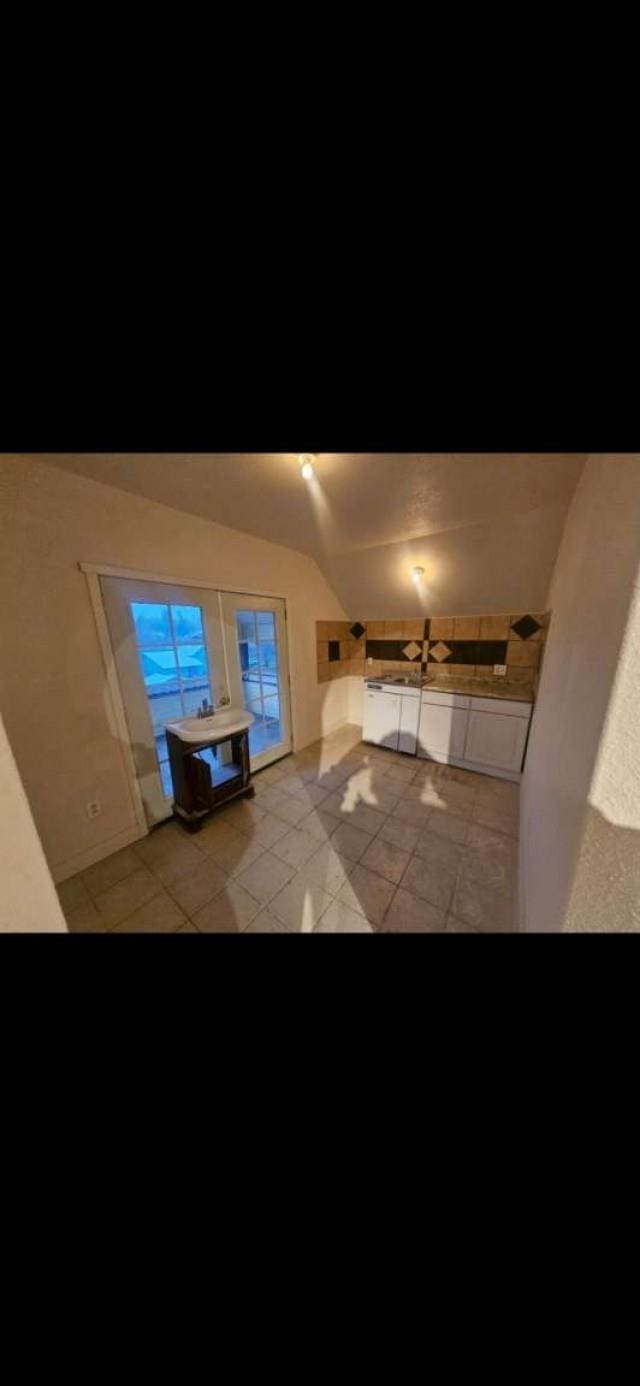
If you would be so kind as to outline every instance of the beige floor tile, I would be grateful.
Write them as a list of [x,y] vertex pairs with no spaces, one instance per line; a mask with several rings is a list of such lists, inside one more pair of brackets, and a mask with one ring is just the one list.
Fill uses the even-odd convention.
[[56,887],[58,896],[63,913],[67,915],[82,905],[89,903],[91,898],[81,875],[75,875],[60,883]]
[[316,850],[315,854],[306,862],[303,873],[305,877],[332,895],[336,895],[344,884],[353,867],[353,863],[341,856],[335,851],[330,843],[326,843]]
[[326,812],[323,808],[314,810],[300,822],[300,828],[313,836],[319,841],[327,841],[340,825],[340,820],[333,815]]
[[147,868],[152,871],[164,885],[170,885],[181,877],[197,869],[206,854],[197,847],[184,831],[180,837],[170,833],[163,827],[135,847],[136,853]]
[[236,878],[237,882],[255,898],[262,905],[269,904],[272,899],[288,882],[294,873],[294,868],[267,851],[247,869]]
[[244,931],[245,934],[268,933],[276,933],[289,934],[290,932],[286,927],[272,912],[269,908],[262,908],[254,919],[247,927]]
[[484,799],[475,803],[472,815],[472,821],[485,827],[501,833],[514,839],[518,837],[518,823],[517,818],[493,809],[491,802]]
[[136,853],[131,847],[127,847],[109,856],[82,872],[82,879],[90,895],[94,898],[139,868],[140,860]]
[[469,924],[457,919],[450,913],[446,916],[446,933],[478,934],[480,931]]
[[482,797],[487,801],[491,800],[492,806],[495,810],[512,816],[517,815],[519,808],[519,787],[518,783],[484,777],[488,781],[476,790],[476,800]]
[[445,927],[445,912],[401,887],[396,893],[387,912],[382,929],[391,932],[425,933],[443,932]]
[[349,825],[372,835],[376,835],[381,829],[389,815],[361,803],[354,807],[354,811],[346,817]]
[[364,832],[346,823],[341,823],[331,837],[331,845],[336,852],[354,862],[359,860],[373,839],[372,834]]
[[435,862],[413,855],[402,879],[402,888],[444,911],[450,907],[456,881],[456,871]]
[[278,788],[283,792],[294,794],[305,790],[305,782],[299,774],[292,772],[282,778],[279,783]]
[[103,918],[98,912],[92,900],[88,898],[67,913],[66,918],[67,927],[71,933],[84,933],[88,932],[95,933],[106,933],[106,928]]
[[484,886],[460,873],[451,905],[451,913],[458,920],[471,925],[484,932],[510,932],[513,928],[513,914],[511,897]]
[[272,853],[286,863],[297,869],[303,866],[306,861],[317,851],[318,845],[316,837],[298,828],[294,828],[273,845]]
[[332,897],[318,886],[298,874],[270,901],[269,909],[291,932],[302,933],[310,933],[332,901]]
[[265,815],[264,794],[260,803],[254,799],[241,798],[230,804],[224,811],[224,821],[233,828],[243,831],[249,830],[251,826],[260,822]]
[[372,923],[378,925],[382,923],[386,911],[395,892],[395,887],[391,882],[360,865],[356,865],[338,895],[338,899],[349,908],[361,913]]
[[249,866],[262,855],[265,848],[261,843],[257,843],[241,832],[232,831],[233,836],[228,838],[215,849],[211,854],[213,862],[227,875],[233,877]]
[[339,791],[335,791],[327,796],[322,805],[322,811],[335,815],[342,823],[351,816],[347,813],[347,807],[352,803],[347,789],[345,786],[345,792]]
[[[386,816],[392,813],[402,797],[402,791],[398,785],[399,793],[375,782],[369,791],[363,796],[364,803],[382,813]],[[393,782],[387,781],[388,786]]]
[[282,797],[283,802],[274,811],[277,817],[287,823],[292,827],[297,826],[308,814],[310,810],[309,804],[296,796],[283,794]]
[[391,816],[383,824],[378,835],[378,839],[394,844],[409,853],[413,851],[421,831],[419,827],[411,826]]
[[416,827],[424,827],[428,821],[431,811],[431,807],[424,804],[419,804],[402,800],[393,811],[391,817],[403,823]]
[[411,783],[416,773],[416,768],[415,764],[411,765],[395,764],[390,764],[385,772],[387,778],[405,785],[407,785]]
[[161,892],[162,888],[160,879],[144,866],[140,866],[135,872],[115,884],[102,894],[96,897],[94,903],[106,928],[112,928]]
[[258,780],[261,784],[274,785],[282,781],[286,776],[288,772],[280,763],[276,763],[257,773],[254,778],[254,782],[257,786]]
[[362,857],[361,862],[362,866],[377,873],[394,884],[398,885],[410,860],[409,852],[389,841],[376,837]]
[[171,895],[187,916],[192,917],[195,912],[226,887],[228,878],[224,871],[217,865],[214,859],[208,859],[192,873],[177,880],[168,888]]
[[459,817],[454,813],[450,813],[440,809],[434,809],[429,817],[426,830],[432,834],[462,845],[466,840],[469,829],[469,822],[467,818]]
[[238,933],[244,931],[260,911],[260,904],[234,880],[228,882],[226,889],[215,897],[193,916],[193,922],[201,933]]
[[267,814],[259,823],[254,825],[247,835],[249,842],[264,849],[270,848],[278,841],[287,834],[290,828],[286,822],[272,814]]
[[[465,848],[461,861],[460,872],[471,881],[476,881],[482,885],[505,894],[514,892],[514,855],[511,840],[504,835],[498,845]],[[493,834],[497,838],[501,838],[500,834]]]
[[260,807],[264,810],[275,814],[281,806],[287,803],[289,796],[283,793],[278,786],[271,786],[260,798]]
[[321,788],[328,792],[333,792],[338,790],[349,776],[349,771],[342,772],[338,769],[323,772],[317,777],[317,782]]
[[414,849],[416,857],[423,859],[436,866],[455,874],[460,866],[463,850],[458,842],[432,832],[429,824],[422,832]]
[[165,890],[150,900],[114,928],[113,933],[174,933],[185,923],[185,915]]
[[197,835],[197,847],[202,851],[212,855],[221,847],[227,843],[237,841],[240,834],[237,829],[225,821],[223,817],[214,814],[211,818],[206,820]]
[[308,811],[323,804],[328,796],[328,792],[316,784],[303,782],[301,790],[290,791],[293,797],[306,805]]
[[374,926],[361,914],[335,899],[324,913],[315,928],[313,933],[376,933]]
[[200,932],[191,920],[187,919],[185,923],[179,926],[179,927],[175,932],[179,934],[188,933],[197,934]]

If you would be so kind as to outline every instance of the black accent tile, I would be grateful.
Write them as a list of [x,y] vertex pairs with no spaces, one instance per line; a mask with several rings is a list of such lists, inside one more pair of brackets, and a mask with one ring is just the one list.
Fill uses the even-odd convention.
[[425,618],[424,627],[423,640],[429,640],[430,636],[430,618]]
[[351,635],[355,640],[359,640],[365,633],[365,627],[361,623],[357,622],[351,627],[350,632]]
[[[405,640],[366,640],[366,657],[378,660],[385,660],[397,662],[405,661],[414,663],[422,659],[422,646],[420,641],[413,641],[409,638]],[[404,648],[413,642],[419,647],[413,662],[404,653]]]
[[444,640],[438,643],[446,645],[450,652],[444,659],[439,661],[433,656],[430,648],[428,654],[428,663],[433,664],[491,665],[495,663],[506,664],[507,641],[464,641]]
[[511,625],[511,630],[515,631],[524,642],[543,627],[530,615],[523,615],[518,621]]
[[475,658],[474,662],[478,665],[506,664],[507,656],[507,641],[487,641],[475,641]]
[[329,657],[329,661],[334,662],[340,660],[340,641],[328,641]]
[[424,659],[421,663],[421,674],[425,674],[427,670],[427,663]]

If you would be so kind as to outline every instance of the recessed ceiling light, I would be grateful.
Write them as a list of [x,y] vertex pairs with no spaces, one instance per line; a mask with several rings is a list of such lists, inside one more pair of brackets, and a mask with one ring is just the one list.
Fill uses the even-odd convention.
[[300,455],[299,460],[301,467],[301,475],[306,480],[311,480],[315,474],[312,455]]
[[412,575],[415,580],[419,580],[424,574],[424,568],[420,566],[415,566],[412,571]]

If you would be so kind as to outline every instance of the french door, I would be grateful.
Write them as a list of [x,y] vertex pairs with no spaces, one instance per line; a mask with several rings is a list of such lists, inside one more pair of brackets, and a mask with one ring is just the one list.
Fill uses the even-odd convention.
[[285,602],[281,599],[256,597],[244,594],[220,593],[220,602],[224,642],[228,657],[231,702],[235,706],[241,706],[254,715],[254,721],[249,730],[251,769],[262,768],[292,750],[288,657]]
[[[151,826],[171,815],[173,796],[165,732],[166,723],[196,713],[203,700],[218,706],[223,698],[252,712],[254,719],[249,735],[251,765],[254,770],[285,754],[291,747],[288,668],[284,601],[223,594],[213,590],[135,579],[101,576],[100,582],[116,669],[122,694],[134,763],[147,820]],[[230,757],[230,747],[225,743],[206,753],[214,778]]]

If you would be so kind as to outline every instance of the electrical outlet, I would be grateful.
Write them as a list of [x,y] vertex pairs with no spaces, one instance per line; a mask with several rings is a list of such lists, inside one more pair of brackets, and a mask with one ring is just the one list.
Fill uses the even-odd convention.
[[495,664],[493,667],[493,671],[494,675],[499,676],[505,676],[507,671],[507,665]]
[[86,812],[89,819],[95,818],[101,814],[102,808],[99,800],[89,802],[86,806]]

